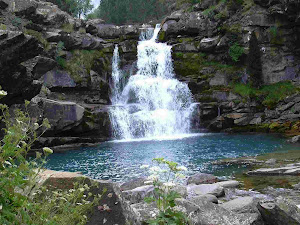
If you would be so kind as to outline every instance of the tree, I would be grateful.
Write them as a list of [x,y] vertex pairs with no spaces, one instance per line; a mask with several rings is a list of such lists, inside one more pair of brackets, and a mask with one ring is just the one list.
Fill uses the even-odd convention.
[[108,23],[113,23],[119,25],[129,23],[143,23],[148,22],[151,20],[159,20],[165,15],[166,11],[166,2],[159,0],[101,0],[99,7],[95,10],[92,14],[88,15],[88,18],[99,18],[103,19]]
[[86,16],[88,12],[89,12],[93,9],[93,5],[91,4],[91,0],[47,0],[57,5],[60,9],[67,12],[75,17],[82,18],[80,17]]
[[251,35],[249,43],[249,51],[247,63],[247,72],[250,77],[251,85],[256,88],[258,88],[262,85],[263,81],[262,76],[262,71],[261,54],[260,50],[255,32],[252,32]]

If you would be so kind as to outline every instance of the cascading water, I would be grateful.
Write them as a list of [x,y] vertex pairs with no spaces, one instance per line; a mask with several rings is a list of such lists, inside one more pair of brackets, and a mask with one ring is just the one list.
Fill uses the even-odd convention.
[[189,133],[190,125],[190,118],[193,110],[192,97],[191,93],[187,85],[176,80],[173,68],[171,54],[171,47],[164,43],[157,43],[156,40],[161,26],[157,25],[153,33],[153,37],[149,40],[142,37],[138,44],[138,59],[137,64],[138,70],[137,74],[131,76],[122,91],[121,88],[121,73],[119,69],[119,62],[118,47],[115,48],[113,60],[113,70],[112,77],[113,87],[111,99],[113,106],[110,111],[110,117],[115,138],[122,139],[151,138],[161,138],[180,135]]

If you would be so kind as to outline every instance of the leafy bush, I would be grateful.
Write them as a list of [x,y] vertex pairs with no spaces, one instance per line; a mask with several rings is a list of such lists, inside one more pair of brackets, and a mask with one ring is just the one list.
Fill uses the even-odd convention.
[[271,109],[275,107],[278,103],[278,102],[295,93],[299,92],[299,89],[290,82],[288,81],[284,81],[286,82],[281,82],[274,84],[262,86],[260,89],[254,88],[248,84],[247,85],[243,84],[234,84],[233,87],[233,91],[238,94],[245,98],[254,98],[259,101],[265,106]]
[[[95,206],[101,196],[93,196],[89,191],[89,186],[80,183],[75,184],[73,189],[63,191],[61,190],[50,190],[45,186],[40,187],[37,181],[43,166],[46,162],[46,157],[53,152],[50,148],[43,148],[44,155],[37,151],[35,158],[28,159],[27,153],[31,150],[31,146],[50,126],[47,118],[41,123],[31,118],[27,109],[29,102],[25,101],[25,111],[15,110],[12,117],[7,106],[0,104],[0,109],[2,113],[0,118],[5,126],[3,129],[4,136],[0,143],[0,224],[32,224],[39,225],[82,224],[86,224],[87,220],[86,214]],[[0,90],[0,98],[7,95],[6,91]]]
[[244,48],[240,46],[236,41],[230,48],[229,50],[229,54],[234,62],[238,62],[240,57],[242,56],[244,52]]
[[[154,219],[147,221],[150,224],[156,224],[160,225],[169,224],[188,224],[188,219],[185,213],[185,209],[178,206],[176,206],[175,199],[181,197],[180,194],[173,190],[177,182],[182,178],[184,178],[184,174],[182,172],[188,170],[183,166],[178,166],[178,164],[174,162],[168,161],[163,158],[156,158],[152,160],[157,165],[150,168],[149,170],[151,174],[148,179],[145,183],[154,185],[154,190],[155,194],[151,197],[144,198],[147,203],[155,202],[159,211],[158,215],[153,215]],[[143,168],[148,168],[148,165],[144,165]]]

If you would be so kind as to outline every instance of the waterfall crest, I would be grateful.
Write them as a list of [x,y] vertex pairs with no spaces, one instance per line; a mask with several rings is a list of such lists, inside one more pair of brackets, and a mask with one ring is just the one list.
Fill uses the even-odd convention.
[[120,139],[153,138],[159,138],[171,136],[176,136],[189,133],[190,125],[190,118],[193,110],[192,95],[187,85],[176,80],[173,68],[171,53],[171,47],[164,43],[157,43],[156,41],[160,28],[158,24],[153,32],[152,39],[147,39],[142,37],[138,44],[138,60],[137,62],[138,72],[130,77],[122,91],[120,83],[122,74],[119,68],[119,56],[117,45],[114,50],[112,79],[113,85],[111,100],[114,106],[110,109],[110,118],[115,138]]

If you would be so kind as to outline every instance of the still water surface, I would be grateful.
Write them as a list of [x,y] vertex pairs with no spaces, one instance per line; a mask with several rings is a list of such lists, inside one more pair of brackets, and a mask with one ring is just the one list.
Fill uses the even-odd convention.
[[182,165],[187,166],[190,175],[199,172],[213,173],[219,176],[228,176],[234,171],[242,168],[226,168],[219,166],[214,166],[210,163],[217,159],[256,155],[276,151],[285,151],[295,149],[295,145],[287,144],[286,140],[277,136],[262,134],[248,135],[226,134],[198,134],[178,139],[152,140],[126,141],[104,142],[95,147],[82,148],[78,150],[74,150],[63,153],[56,153],[50,156],[46,167],[49,169],[75,172],[79,171],[86,175],[96,179],[110,179],[114,181],[125,181],[137,177],[144,176],[145,171],[139,167],[144,164],[151,164],[152,158],[163,157],[169,160],[177,162]]

